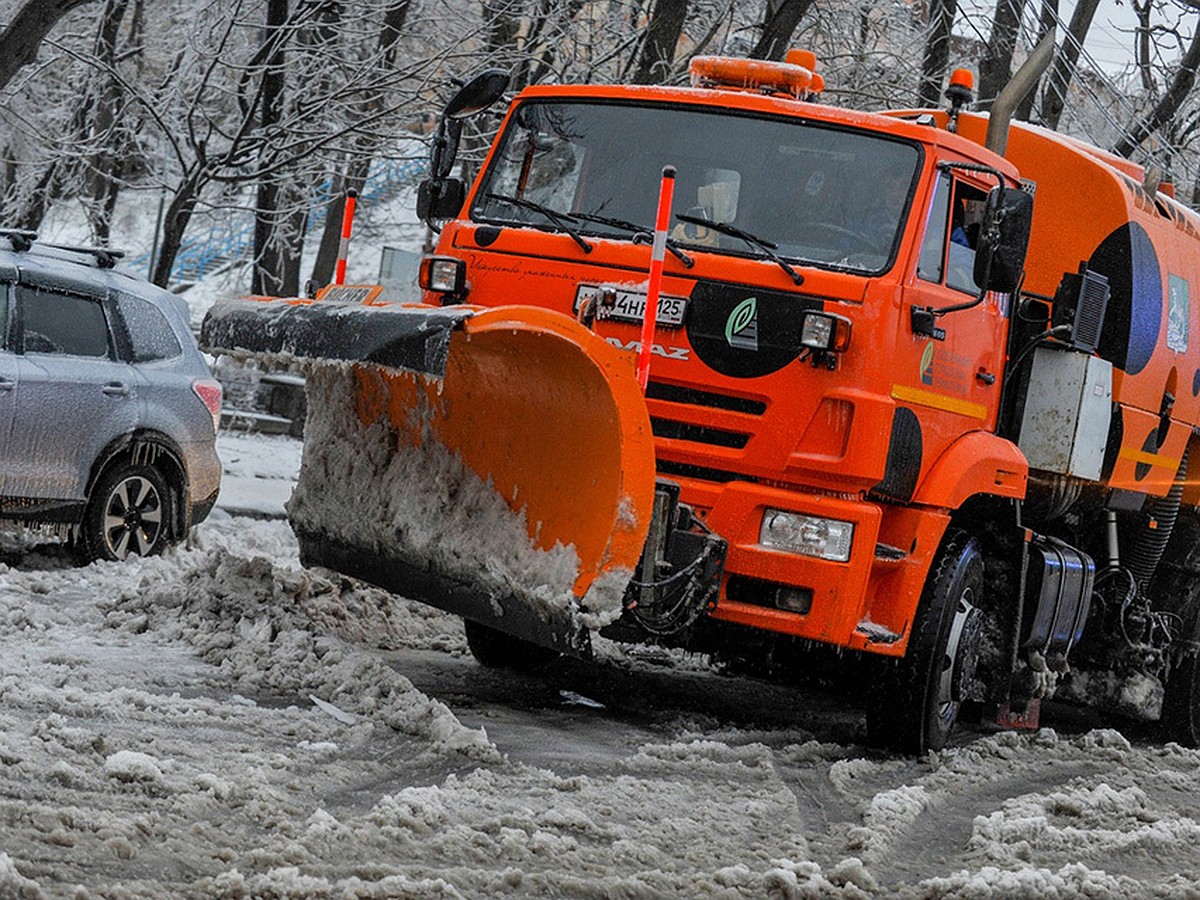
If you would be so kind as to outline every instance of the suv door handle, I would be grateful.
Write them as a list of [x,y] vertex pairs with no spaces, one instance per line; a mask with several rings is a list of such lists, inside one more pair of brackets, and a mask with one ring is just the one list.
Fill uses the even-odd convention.
[[0,392],[5,392],[13,389],[16,385],[15,381],[2,378],[0,378]]
[[119,397],[125,397],[129,396],[130,390],[126,384],[118,382],[111,382],[104,385],[101,392],[108,396]]

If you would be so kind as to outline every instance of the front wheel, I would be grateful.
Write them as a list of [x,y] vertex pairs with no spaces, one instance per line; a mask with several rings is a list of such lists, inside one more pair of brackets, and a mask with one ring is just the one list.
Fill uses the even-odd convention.
[[149,465],[124,463],[107,470],[97,481],[87,507],[82,527],[83,549],[89,560],[119,561],[131,556],[147,556],[159,553],[168,544],[170,535],[171,492],[162,474]]
[[974,675],[982,637],[982,617],[978,606],[983,588],[983,560],[976,540],[964,531],[949,532],[933,564],[917,610],[906,656],[890,666],[870,689],[867,717],[868,742],[914,755],[944,747],[956,723],[961,705]]
[[560,654],[553,650],[510,635],[468,619],[464,619],[466,638],[471,653],[481,665],[491,668],[503,668],[526,673],[536,672],[555,660]]

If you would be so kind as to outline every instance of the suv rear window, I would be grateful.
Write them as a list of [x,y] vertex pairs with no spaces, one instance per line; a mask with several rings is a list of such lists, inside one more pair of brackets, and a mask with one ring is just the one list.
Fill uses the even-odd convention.
[[118,293],[116,297],[117,305],[124,323],[131,350],[130,362],[141,363],[178,357],[183,349],[164,314],[150,303],[128,294]]
[[17,300],[20,307],[23,337],[23,352],[58,354],[91,357],[109,357],[109,341],[106,321],[101,303],[97,299],[34,288],[22,285],[17,288]]

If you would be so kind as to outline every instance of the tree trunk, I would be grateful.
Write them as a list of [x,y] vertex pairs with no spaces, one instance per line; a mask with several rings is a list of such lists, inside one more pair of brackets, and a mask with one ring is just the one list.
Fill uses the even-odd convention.
[[1068,34],[1061,45],[1052,68],[1049,81],[1042,97],[1041,116],[1044,126],[1056,131],[1065,105],[1065,98],[1077,64],[1079,55],[1100,0],[1078,0],[1068,27]]
[[775,60],[783,60],[793,36],[801,20],[813,4],[814,0],[769,0],[766,6],[760,39],[749,55],[753,58]]
[[1153,97],[1156,93],[1156,85],[1153,77],[1150,36],[1151,32],[1151,25],[1150,18],[1152,7],[1152,0],[1144,0],[1140,2],[1132,0],[1132,7],[1139,22],[1135,34],[1135,63],[1141,80],[1143,91],[1149,96]]
[[165,288],[169,283],[170,275],[182,246],[183,238],[199,199],[200,168],[196,167],[187,173],[172,197],[164,216],[162,235],[151,280],[154,284]]
[[[1035,48],[1041,41],[1056,25],[1058,17],[1058,0],[1042,0],[1041,11],[1037,37],[1034,43]],[[1037,93],[1036,88],[1027,93],[1022,99],[1015,110],[1014,117],[1022,121],[1029,121]]]
[[631,80],[636,84],[658,84],[666,82],[672,76],[675,53],[688,12],[688,0],[656,0],[647,26],[637,68]]
[[287,176],[272,176],[261,182],[259,189],[259,201],[270,205],[271,215],[261,251],[257,247],[259,228],[256,220],[256,260],[252,292],[272,296],[297,296],[300,292],[300,266],[307,206],[306,199]]
[[[251,290],[253,294],[284,295],[284,280],[285,240],[280,231],[282,183],[288,177],[287,173],[273,172],[260,181],[257,191],[254,237],[254,261]],[[268,135],[277,128],[282,117],[285,85],[285,55],[283,31],[289,16],[289,0],[267,0],[267,17],[263,46],[269,48],[265,55],[260,96],[259,129],[263,135]],[[268,142],[259,158],[260,168],[267,169],[272,160]]]
[[91,130],[93,139],[101,144],[91,158],[87,178],[85,207],[95,243],[106,247],[110,238],[112,216],[116,203],[124,161],[128,150],[128,142],[123,139],[124,130],[118,123],[118,105],[120,97],[120,87],[112,72],[116,64],[116,48],[118,34],[129,0],[107,0],[96,42],[95,54],[99,64],[95,78],[96,82]]
[[1152,111],[1131,129],[1128,134],[1120,139],[1113,148],[1113,152],[1124,157],[1129,157],[1137,147],[1172,118],[1190,93],[1196,81],[1197,69],[1200,64],[1200,29],[1197,29],[1169,87]]
[[942,83],[949,57],[951,28],[957,12],[957,0],[931,0],[929,30],[922,65],[922,75],[918,93],[918,104],[924,107],[937,107],[941,103]]
[[1011,73],[1011,65],[1025,0],[997,0],[986,52],[980,63],[980,78],[977,96],[986,109],[1008,82]]
[[4,88],[21,68],[34,61],[41,43],[61,18],[68,13],[93,0],[27,0],[0,34],[0,91]]
[[38,231],[49,208],[62,194],[61,159],[55,159],[49,163],[33,189],[12,217],[12,227],[24,230]]

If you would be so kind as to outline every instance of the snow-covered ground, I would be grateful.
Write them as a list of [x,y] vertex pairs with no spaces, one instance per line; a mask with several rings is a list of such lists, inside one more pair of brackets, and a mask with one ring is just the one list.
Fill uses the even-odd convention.
[[56,548],[7,537],[0,550],[0,897],[521,897],[1195,896],[1200,893],[1200,753],[1061,723],[1034,734],[964,732],[953,748],[918,761],[871,753],[856,742],[861,717],[839,697],[714,673],[702,659],[603,644],[597,663],[561,662],[536,679],[483,669],[467,654],[460,624],[448,616],[298,564],[294,539],[280,515],[298,464],[300,443],[289,438],[223,433],[219,445],[227,474],[221,505],[188,546],[151,560],[73,568]]

